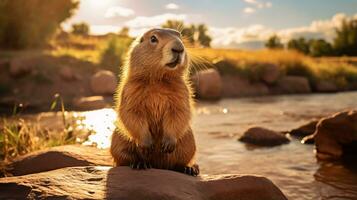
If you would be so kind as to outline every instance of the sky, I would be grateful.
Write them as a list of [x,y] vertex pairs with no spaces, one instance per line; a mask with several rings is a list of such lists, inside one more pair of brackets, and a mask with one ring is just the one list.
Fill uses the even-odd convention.
[[104,34],[110,32],[118,32],[121,28],[125,26],[130,28],[130,35],[136,36],[153,27],[158,27],[168,19],[173,19],[182,20],[188,24],[195,23],[193,24],[204,23],[209,27],[209,34],[213,37],[212,46],[219,48],[234,48],[257,49],[264,47],[264,42],[271,36],[276,34],[285,42],[292,38],[305,37],[309,39],[314,38],[322,38],[331,41],[334,36],[334,32],[335,28],[339,27],[343,19],[349,18],[353,18],[357,19],[357,0],[194,0],[91,0],[81,0],[79,8],[74,16],[63,24],[64,29],[69,30],[72,23],[85,22],[90,25],[92,34]]

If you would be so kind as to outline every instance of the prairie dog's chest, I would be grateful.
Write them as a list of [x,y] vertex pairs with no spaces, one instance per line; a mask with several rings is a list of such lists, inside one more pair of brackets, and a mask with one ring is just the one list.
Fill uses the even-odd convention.
[[157,84],[152,84],[144,85],[146,84],[135,85],[125,88],[124,92],[126,101],[131,103],[134,109],[135,109],[158,115],[162,114],[166,110],[172,107],[180,106],[179,103],[183,102],[188,101],[189,96],[185,85],[179,84],[174,85],[172,84],[167,84],[159,83]]

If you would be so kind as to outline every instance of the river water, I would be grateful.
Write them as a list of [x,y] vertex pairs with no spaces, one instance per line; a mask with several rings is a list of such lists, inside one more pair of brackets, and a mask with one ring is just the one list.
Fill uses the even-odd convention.
[[[299,95],[262,97],[237,99],[225,99],[218,102],[210,103],[200,102],[196,104],[196,109],[192,124],[198,148],[196,160],[200,166],[202,174],[253,174],[267,177],[277,185],[289,199],[319,199],[330,200],[357,199],[357,169],[337,163],[321,163],[316,160],[313,145],[305,145],[293,138],[291,143],[277,147],[261,148],[250,146],[237,141],[238,137],[248,128],[252,126],[261,126],[278,131],[288,131],[316,118],[347,109],[357,108],[357,92],[350,93]],[[91,135],[85,145],[95,144],[100,148],[108,148],[110,144],[110,137],[116,115],[112,109],[102,109],[94,111],[74,113],[77,116],[81,116],[81,122],[85,127],[93,130],[95,134]]]

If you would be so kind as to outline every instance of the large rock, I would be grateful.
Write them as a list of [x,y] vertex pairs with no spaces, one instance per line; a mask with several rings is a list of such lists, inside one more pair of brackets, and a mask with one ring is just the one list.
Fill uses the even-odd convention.
[[356,160],[357,152],[357,110],[353,110],[349,111],[341,112],[328,117],[321,119],[317,126],[317,129],[315,133],[315,142],[318,159],[339,159],[344,156],[354,156]]
[[290,131],[289,134],[295,137],[302,138],[310,135],[314,133],[316,129],[316,126],[319,121],[320,120],[315,120],[308,122],[308,123],[301,126]]
[[100,165],[112,166],[112,160],[108,151],[109,150],[102,150],[94,147],[90,147],[73,145],[67,145],[63,146],[56,147],[46,150],[39,151],[20,157],[8,165],[9,173],[16,176],[41,172],[67,167],[79,166]]
[[288,94],[309,93],[311,92],[311,88],[309,82],[307,78],[298,76],[284,76],[286,77],[282,77],[277,83],[276,87],[274,88],[275,92],[279,93]]
[[273,131],[265,128],[259,127],[252,127],[245,131],[243,135],[239,138],[239,141],[260,146],[274,146],[283,144],[291,142],[289,141],[291,140],[284,135],[284,134]]
[[326,92],[324,93],[331,92],[337,92],[338,90],[338,88],[336,84],[330,81],[319,81],[319,83],[318,81],[316,85],[315,88],[316,86],[316,91],[319,92]]
[[283,200],[287,199],[281,191],[269,180],[264,177],[231,175],[193,177],[172,171],[164,170],[151,169],[143,171],[133,170],[127,167],[120,167],[114,168],[89,166],[91,167],[79,167],[67,168],[36,174],[17,177],[0,178],[0,199],[23,199],[27,198],[32,199],[115,199],[136,200],[140,199],[153,200],[169,199],[172,200],[185,200],[189,199],[196,200]]
[[9,72],[11,76],[16,78],[19,77],[23,76],[30,73],[33,70],[34,64],[33,60],[26,58],[17,58],[12,60],[11,59],[10,65]]
[[117,79],[114,73],[110,71],[104,70],[100,70],[102,71],[99,71],[92,76],[90,82],[93,93],[97,95],[111,95],[115,93],[117,85]]
[[62,67],[59,72],[61,78],[66,81],[74,81],[79,80],[81,79],[80,75],[76,74],[70,67]]
[[197,73],[192,77],[192,81],[195,88],[196,93],[199,98],[206,99],[217,99],[221,98],[222,92],[222,82],[221,77],[218,71],[214,69],[207,69],[209,70],[204,70]]
[[238,97],[257,96],[269,95],[269,90],[267,86],[265,84],[261,83],[253,83],[246,79],[238,75],[227,75],[222,77],[223,83],[223,96],[226,97]]
[[272,84],[276,82],[280,78],[281,74],[281,70],[280,70],[278,65],[273,64],[269,63],[262,63],[264,64],[262,68],[263,68],[262,77],[261,76],[262,81],[263,81],[268,84]]

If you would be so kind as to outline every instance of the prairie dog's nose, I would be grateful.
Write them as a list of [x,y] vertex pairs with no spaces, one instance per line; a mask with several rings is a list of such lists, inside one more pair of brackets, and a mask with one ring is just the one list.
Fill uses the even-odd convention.
[[184,50],[184,48],[181,42],[175,42],[171,49],[171,51],[175,54],[181,54]]

